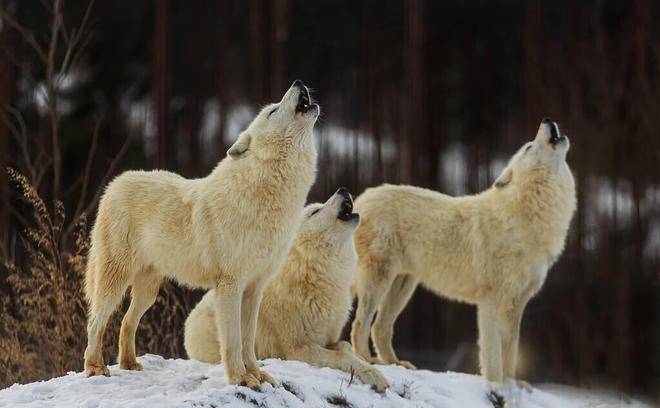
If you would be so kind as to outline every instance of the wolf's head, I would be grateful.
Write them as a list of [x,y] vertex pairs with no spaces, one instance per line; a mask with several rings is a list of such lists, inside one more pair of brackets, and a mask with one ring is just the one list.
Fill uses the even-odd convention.
[[352,236],[358,225],[360,220],[359,214],[353,212],[353,200],[346,188],[340,187],[324,204],[316,203],[308,205],[304,210],[295,245],[304,251],[308,249],[317,254],[321,248],[332,249],[340,249],[346,245],[352,245]]
[[312,101],[308,89],[300,80],[296,80],[285,94],[280,102],[267,105],[260,112],[227,152],[228,156],[237,159],[252,155],[261,159],[277,158],[281,154],[284,147],[293,145],[303,149],[308,148],[313,148],[312,134],[314,125],[320,113],[320,107]]
[[565,158],[570,146],[569,138],[561,134],[557,124],[548,118],[544,118],[541,123],[535,139],[522,146],[510,160],[508,164],[494,182],[495,188],[503,188],[518,181],[523,180],[532,173],[546,175],[552,174],[560,178],[571,177]]

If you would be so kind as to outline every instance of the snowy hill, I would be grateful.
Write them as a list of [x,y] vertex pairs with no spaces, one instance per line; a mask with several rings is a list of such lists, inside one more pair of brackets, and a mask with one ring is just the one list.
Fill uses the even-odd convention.
[[[350,381],[350,375],[337,370],[312,367],[304,363],[292,361],[264,360],[264,369],[281,383],[277,388],[264,384],[260,393],[244,387],[230,386],[225,381],[222,367],[188,360],[167,360],[155,355],[146,355],[139,358],[145,369],[141,372],[125,371],[115,366],[110,367],[112,377],[100,377],[86,378],[83,373],[70,373],[66,376],[43,382],[12,386],[0,391],[0,407],[190,407],[207,408],[223,406],[240,407],[428,407],[455,407],[494,408],[488,397],[489,390],[484,380],[477,376],[455,373],[437,373],[424,370],[413,371],[394,366],[380,367],[392,386],[383,394],[378,394],[356,379]],[[558,388],[546,391],[535,389],[530,391],[515,388],[500,391],[506,398],[508,407],[544,408],[553,407],[642,407],[646,405],[636,402],[626,403],[600,398]]]

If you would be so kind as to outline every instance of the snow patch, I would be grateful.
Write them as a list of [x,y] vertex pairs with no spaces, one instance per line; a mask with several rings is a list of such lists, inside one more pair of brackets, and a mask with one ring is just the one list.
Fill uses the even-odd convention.
[[[22,385],[17,384],[0,391],[0,407],[188,407],[207,408],[223,406],[232,407],[262,407],[266,408],[287,407],[354,407],[456,407],[493,408],[491,389],[481,377],[458,373],[438,373],[425,370],[409,370],[396,366],[379,366],[392,385],[385,393],[380,394],[347,373],[329,368],[317,368],[301,362],[272,359],[263,361],[263,368],[280,383],[276,388],[264,383],[260,392],[245,387],[228,385],[225,379],[222,365],[212,365],[190,360],[176,359],[169,360],[155,355],[146,355],[139,358],[145,369],[141,372],[120,370],[116,365],[110,367],[112,377],[86,377],[84,373],[73,373],[46,381]],[[558,407],[575,408],[619,406],[644,407],[639,402],[602,401],[591,395],[566,391],[562,388],[546,391],[535,389],[528,391],[514,386],[496,390],[507,402],[507,407],[524,407],[533,408]]]

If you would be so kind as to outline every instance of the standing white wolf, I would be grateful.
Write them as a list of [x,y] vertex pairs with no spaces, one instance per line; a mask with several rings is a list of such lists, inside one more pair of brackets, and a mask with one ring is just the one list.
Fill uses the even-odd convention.
[[127,289],[131,285],[131,304],[122,322],[119,346],[119,364],[122,369],[141,370],[135,356],[135,334],[140,318],[153,303],[163,279],[170,278],[190,287],[215,288],[212,304],[218,311],[215,323],[222,334],[222,354],[227,378],[230,384],[244,384],[257,389],[263,380],[273,383],[272,378],[258,368],[254,348],[257,315],[265,283],[280,267],[292,243],[306,198],[315,177],[317,155],[313,139],[313,128],[320,111],[318,105],[311,103],[308,90],[300,81],[296,81],[279,103],[264,108],[228,151],[227,155],[206,178],[189,180],[167,171],[125,172],[110,183],[99,205],[98,216],[92,232],[92,241],[86,273],[85,290],[89,304],[88,343],[85,353],[85,370],[88,375],[110,375],[102,356],[102,339],[106,323]]
[[[314,365],[336,368],[349,372],[354,371],[357,377],[382,392],[388,385],[387,380],[377,369],[353,353],[350,344],[339,340],[350,311],[352,300],[348,291],[354,280],[356,258],[352,237],[359,222],[359,216],[352,212],[353,204],[347,191],[342,188],[324,204],[312,204],[305,209],[302,222],[293,246],[281,270],[270,282],[265,291],[259,314],[256,341],[256,350],[258,358],[282,358],[303,361]],[[206,294],[187,319],[185,329],[185,347],[190,358],[217,364],[221,361],[218,331],[211,323],[220,311],[213,306],[213,290]]]
[[398,359],[392,347],[393,324],[419,282],[438,295],[464,302],[477,305],[481,371],[488,380],[501,382],[503,378],[515,378],[516,363],[521,317],[528,301],[543,285],[548,270],[563,251],[565,239],[576,204],[574,180],[565,159],[569,146],[568,138],[561,135],[556,124],[547,118],[542,121],[535,139],[522,147],[513,157],[490,189],[474,196],[452,197],[422,188],[386,185],[366,190],[356,201],[356,209],[361,213],[362,223],[354,235],[358,257],[358,274],[356,288],[359,300],[351,335],[356,352],[367,359],[371,359],[368,341],[370,329],[377,307],[379,311],[370,333],[381,362],[396,363],[411,367],[410,363]]

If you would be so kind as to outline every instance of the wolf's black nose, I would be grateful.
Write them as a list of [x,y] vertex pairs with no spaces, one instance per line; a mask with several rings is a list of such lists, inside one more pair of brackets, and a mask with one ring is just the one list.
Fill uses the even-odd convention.
[[351,196],[348,190],[344,187],[340,187],[337,191],[336,194],[337,194],[341,195],[344,199],[348,200],[351,199]]
[[295,80],[292,85],[293,87],[302,88],[304,87],[304,85],[302,81],[298,79],[299,80]]
[[547,124],[552,122],[552,121],[549,117],[545,117],[542,119],[542,123]]

